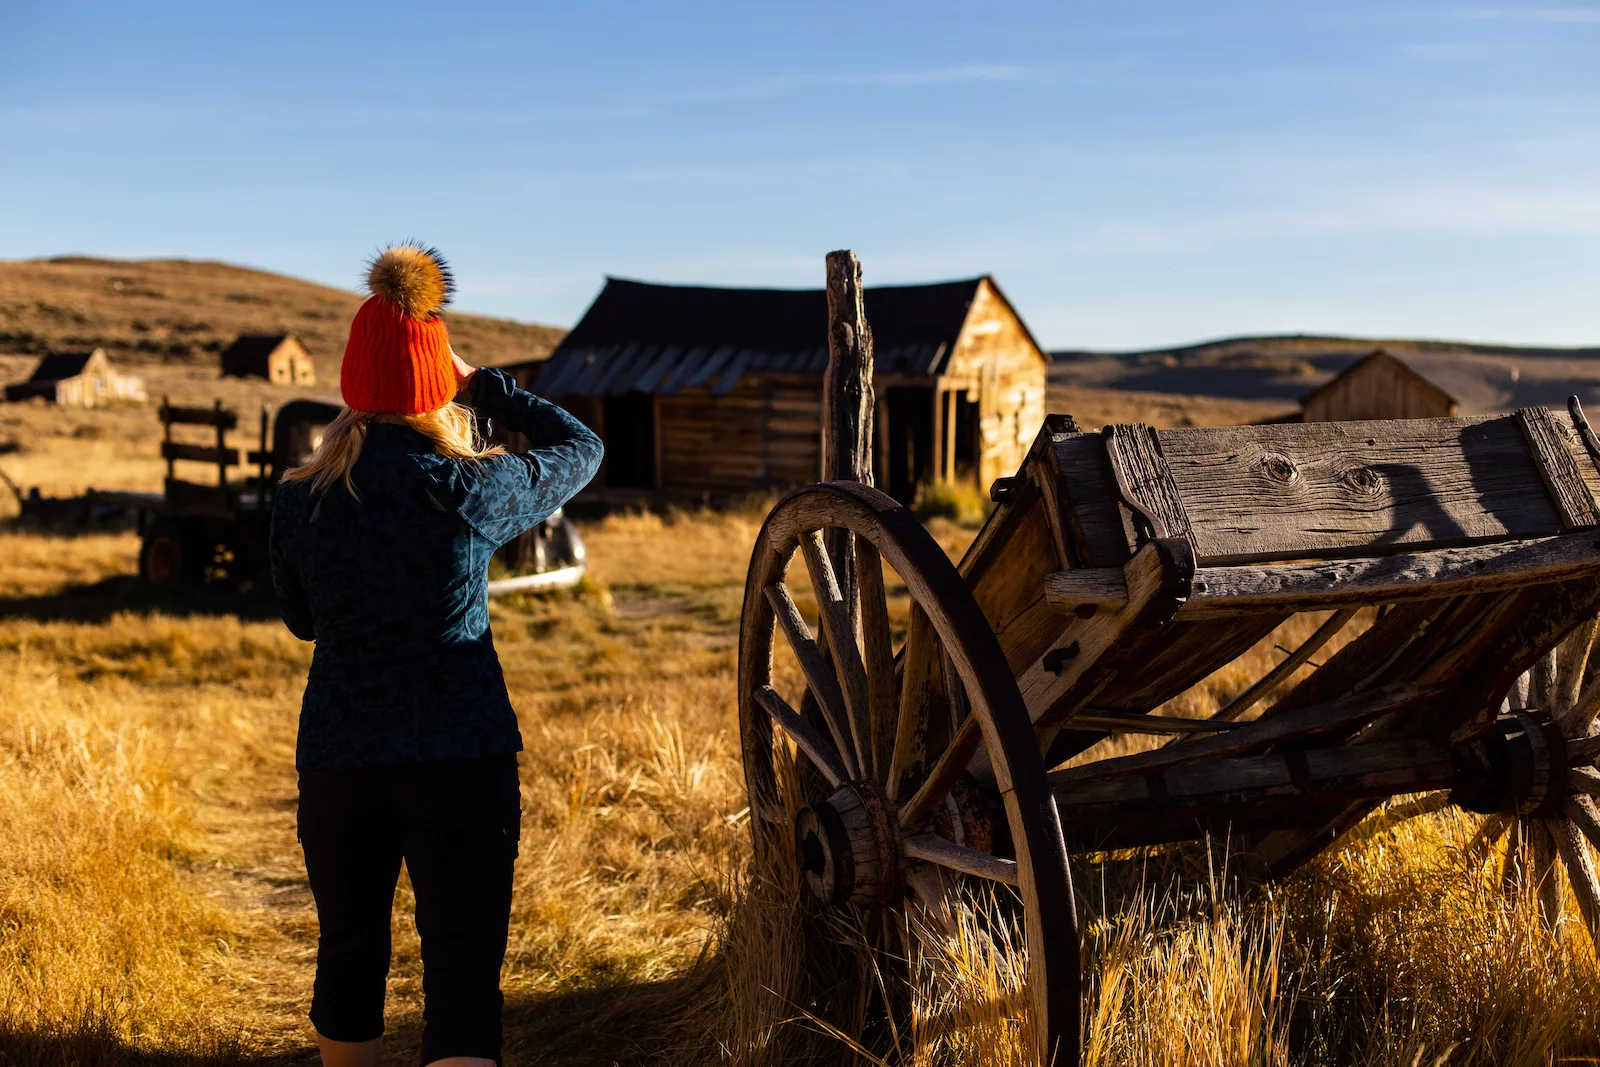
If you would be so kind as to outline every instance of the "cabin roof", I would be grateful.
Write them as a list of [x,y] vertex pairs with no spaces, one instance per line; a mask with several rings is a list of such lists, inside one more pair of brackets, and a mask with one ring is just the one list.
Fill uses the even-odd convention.
[[[825,290],[737,289],[655,284],[609,277],[599,296],[546,362],[538,383],[539,391],[554,395],[603,396],[633,391],[671,393],[685,387],[710,384],[714,395],[730,391],[745,372],[823,373],[828,362]],[[876,373],[938,374],[956,342],[984,276],[962,280],[924,285],[870,287],[864,291],[865,309],[873,336]]]
[[225,358],[263,358],[271,355],[290,335],[285,333],[273,334],[242,334],[221,354]]
[[1346,380],[1375,362],[1388,362],[1425,390],[1432,393],[1448,404],[1459,403],[1456,398],[1406,363],[1382,348],[1378,348],[1328,381],[1300,398],[1300,403],[1303,407],[1314,399],[1338,387]]
[[57,353],[44,356],[36,367],[28,380],[32,382],[58,381],[72,378],[82,374],[95,353],[91,351],[74,353]]

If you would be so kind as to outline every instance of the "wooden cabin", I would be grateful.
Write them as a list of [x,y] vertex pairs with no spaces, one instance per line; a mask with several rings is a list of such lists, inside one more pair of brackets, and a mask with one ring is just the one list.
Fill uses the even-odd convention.
[[[821,384],[828,359],[826,297],[823,290],[720,289],[608,279],[600,295],[539,371],[534,387],[593,427],[607,443],[607,459],[587,496],[613,500],[717,500],[811,483],[819,477]],[[992,277],[933,284],[868,288],[864,306],[874,336],[875,480],[880,487],[906,503],[927,481],[965,482],[984,490],[994,479],[1014,473],[1043,420],[1047,358]]]
[[315,384],[314,360],[293,334],[275,334],[242,334],[220,355],[222,376],[263,378],[276,384],[306,386]]
[[55,404],[91,408],[119,400],[141,402],[147,399],[143,379],[137,376],[122,374],[113,366],[104,348],[97,348],[89,352],[51,354],[42,358],[27,381],[7,386],[6,399],[13,402],[40,396]]
[[1301,399],[1302,414],[1299,421],[1314,422],[1452,417],[1456,414],[1457,399],[1381,347]]

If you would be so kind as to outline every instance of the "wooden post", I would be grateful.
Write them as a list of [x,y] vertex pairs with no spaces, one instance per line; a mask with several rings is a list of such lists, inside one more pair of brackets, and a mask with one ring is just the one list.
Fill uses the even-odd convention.
[[[823,381],[821,461],[821,476],[824,481],[848,480],[873,485],[872,451],[875,398],[872,384],[873,350],[871,331],[865,315],[860,261],[850,250],[831,251],[826,258],[829,362]],[[858,577],[854,548],[848,531],[830,528],[824,540],[854,625],[859,614]]]

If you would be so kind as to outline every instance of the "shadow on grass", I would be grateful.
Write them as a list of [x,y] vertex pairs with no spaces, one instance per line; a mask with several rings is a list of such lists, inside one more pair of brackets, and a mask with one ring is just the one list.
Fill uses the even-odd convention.
[[246,591],[227,584],[180,586],[156,586],[132,576],[114,576],[89,585],[72,586],[55,593],[0,600],[0,619],[25,618],[41,621],[102,623],[118,613],[153,614],[181,617],[194,616],[236,616],[249,620],[267,620],[279,618],[276,603],[269,589],[258,587]]
[[[504,1011],[505,1063],[543,1067],[643,1067],[656,1064],[716,1061],[702,1024],[697,1032],[691,1022],[704,1008],[714,968],[701,965],[679,978],[508,1000]],[[68,1032],[41,1032],[12,1028],[0,1029],[0,1067],[308,1067],[320,1063],[308,1022],[303,1047],[266,1054],[229,1039],[173,1037],[163,1048],[133,1047],[109,1026],[87,1023]],[[385,1064],[416,1063],[421,1037],[421,1019],[413,1016],[391,1021],[385,1036]]]

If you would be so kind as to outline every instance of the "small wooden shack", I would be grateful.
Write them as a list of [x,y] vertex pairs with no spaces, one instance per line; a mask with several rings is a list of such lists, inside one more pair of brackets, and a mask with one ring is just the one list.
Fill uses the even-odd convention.
[[53,403],[67,406],[94,407],[118,400],[142,402],[147,398],[142,377],[121,374],[111,363],[105,349],[97,348],[89,352],[51,354],[42,358],[27,381],[7,386],[6,399],[13,402],[41,396]]
[[289,385],[315,385],[315,371],[313,359],[296,337],[290,333],[274,334],[242,334],[221,355],[221,376],[263,378],[276,384]]
[[1301,399],[1302,414],[1299,421],[1314,422],[1450,417],[1456,415],[1457,399],[1380,347]]
[[[539,368],[535,387],[589,424],[607,442],[607,460],[587,496],[606,499],[724,499],[814,482],[819,474],[821,381],[828,359],[824,290],[733,289],[652,284],[612,278],[570,334]],[[876,396],[875,481],[893,496],[908,503],[919,485],[932,481],[965,482],[980,488],[1015,471],[1043,420],[1047,358],[992,277],[933,284],[868,288],[864,304],[874,339]]]

